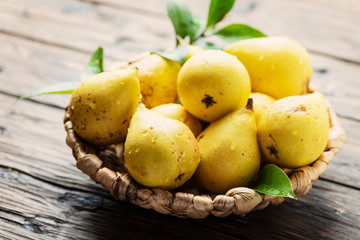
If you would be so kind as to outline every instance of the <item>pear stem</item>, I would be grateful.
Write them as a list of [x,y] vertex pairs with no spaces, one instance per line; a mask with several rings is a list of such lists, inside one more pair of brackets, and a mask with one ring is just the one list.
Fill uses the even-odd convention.
[[248,98],[248,103],[247,101],[246,109],[253,111],[253,99],[252,98]]

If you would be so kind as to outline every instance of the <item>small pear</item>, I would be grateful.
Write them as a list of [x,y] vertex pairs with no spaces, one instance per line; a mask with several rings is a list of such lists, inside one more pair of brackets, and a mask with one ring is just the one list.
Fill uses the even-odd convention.
[[258,123],[260,118],[264,110],[265,111],[274,101],[275,103],[275,99],[272,97],[266,94],[258,92],[254,92],[250,94],[249,98],[252,98],[253,100],[253,108],[255,115],[257,125]]
[[268,161],[281,167],[294,168],[305,166],[315,161],[325,149],[328,141],[329,127],[329,119],[327,107],[324,96],[320,92],[315,92],[307,95],[293,96],[281,99],[274,102],[261,116],[258,126],[258,137],[262,152],[266,157]]
[[194,45],[188,45],[188,54],[186,60],[186,61],[192,57],[193,56],[203,51],[204,51],[204,49],[198,46]]
[[195,117],[188,112],[186,110],[181,104],[171,103],[167,104],[163,104],[151,109],[153,111],[157,113],[166,117],[181,121],[182,122],[186,124],[192,131],[195,137],[196,137],[201,133],[202,129],[202,125],[200,121]]
[[146,107],[151,108],[155,107],[155,106],[167,103],[175,103],[177,98],[177,77],[180,70],[181,66],[180,64],[174,61],[166,59],[156,54],[153,54],[133,63],[125,68],[131,69],[135,68],[138,69],[138,74],[140,81],[141,93],[142,97],[141,100]]
[[306,94],[312,73],[312,66],[309,54],[305,48],[293,40],[283,37],[266,37],[262,38],[256,38],[238,41],[227,46],[224,51],[236,56],[244,65],[250,76],[252,91],[265,93],[277,99],[289,96],[296,95]]
[[162,116],[150,110],[146,109],[143,105],[139,104],[131,120],[130,125],[125,143],[124,158],[126,165],[131,176],[140,184],[152,188],[156,187],[166,189],[174,189],[184,184],[194,173],[200,160],[200,156],[196,139],[190,129],[182,122]]
[[135,70],[116,70],[116,71],[106,72],[94,75],[82,82],[73,92],[69,105],[70,118],[74,131],[87,141],[96,145],[107,145],[119,142],[125,139],[132,114],[133,114],[140,99],[140,91],[139,80]]
[[247,186],[255,179],[260,167],[260,154],[256,134],[256,126],[254,114],[251,109],[244,108],[234,111],[226,115],[222,118],[212,123],[199,135],[198,140],[201,160],[196,174],[198,179],[202,186],[211,192],[216,193],[224,193],[228,190],[235,187]]

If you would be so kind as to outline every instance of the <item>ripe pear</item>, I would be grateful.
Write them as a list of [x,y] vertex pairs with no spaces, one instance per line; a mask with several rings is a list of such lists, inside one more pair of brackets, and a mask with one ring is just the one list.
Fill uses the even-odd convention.
[[209,122],[215,121],[230,112],[238,108],[246,105],[251,89],[249,76],[245,68],[234,56],[219,50],[206,50],[195,55],[185,62],[179,73],[177,81],[178,95],[181,102],[187,111],[199,119]]
[[188,112],[186,110],[181,104],[171,103],[167,104],[163,104],[151,109],[153,111],[157,113],[166,117],[174,119],[180,121],[184,123],[190,128],[196,138],[201,132],[202,130],[202,125],[200,121],[195,117]]
[[281,99],[274,102],[261,116],[258,126],[258,137],[262,152],[266,157],[268,161],[281,167],[294,168],[305,166],[315,161],[321,154],[324,150],[328,142],[329,126],[329,118],[326,104],[323,94],[316,92],[307,95],[293,96]]
[[204,49],[198,46],[194,45],[188,45],[188,54],[186,60],[186,61],[192,57],[193,56],[203,51],[204,51]]
[[301,95],[306,93],[308,89],[308,85],[313,71],[310,57],[306,49],[296,42],[288,38],[282,37],[266,37],[264,38],[256,38],[238,41],[226,47],[224,51],[236,56],[244,65],[249,73],[253,92],[260,92],[265,93],[277,99],[294,95]]
[[122,141],[125,139],[132,114],[133,114],[140,99],[140,91],[139,80],[135,70],[117,70],[116,71],[106,72],[94,75],[82,82],[74,91],[71,97],[69,106],[70,118],[74,131],[87,141],[96,145],[107,145]]
[[196,175],[202,186],[211,192],[216,193],[224,193],[228,190],[235,187],[247,186],[255,179],[260,167],[260,153],[257,140],[255,117],[253,111],[244,107],[244,108],[234,111],[226,115],[222,118],[212,123],[199,135],[198,140],[200,155],[200,163]]
[[257,125],[263,112],[266,109],[274,102],[275,102],[275,99],[272,97],[266,94],[258,92],[254,92],[250,94],[249,98],[252,98],[253,100],[253,108],[255,115]]
[[180,70],[180,64],[174,61],[169,60],[155,54],[153,54],[133,63],[125,68],[131,69],[136,68],[138,69],[138,76],[140,80],[141,93],[142,97],[141,100],[146,107],[151,108],[161,104],[170,103],[175,103],[177,98],[177,88],[176,83],[178,74]]
[[131,120],[130,125],[125,143],[124,158],[129,173],[136,181],[142,185],[153,188],[174,189],[184,184],[194,173],[200,160],[200,156],[196,139],[190,129],[183,123],[179,121],[165,117],[145,108],[143,105],[139,104]]

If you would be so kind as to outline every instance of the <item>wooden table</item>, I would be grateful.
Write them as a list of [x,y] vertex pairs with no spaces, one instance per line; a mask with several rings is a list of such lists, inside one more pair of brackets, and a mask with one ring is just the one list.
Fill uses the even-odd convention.
[[[325,94],[334,107],[348,136],[348,141],[344,149],[336,156],[328,169],[316,182],[308,194],[296,200],[287,200],[279,206],[271,206],[243,217],[233,215],[223,219],[211,217],[202,220],[182,219],[161,214],[122,202],[114,200],[110,194],[77,169],[70,149],[65,144],[65,133],[62,122],[69,96],[43,96],[13,104],[17,97],[32,90],[57,82],[76,80],[93,51],[101,44],[105,50],[105,65],[131,57],[142,52],[173,47],[174,32],[166,14],[164,1],[160,0],[147,1],[142,0],[0,0],[0,239],[221,239],[359,239],[360,233],[360,50],[360,5],[358,0],[315,0],[292,1],[288,0],[243,0],[238,2],[226,21],[246,23],[258,28],[270,35],[282,35],[295,39],[310,51],[314,69],[312,84]],[[205,17],[209,1],[187,1],[192,11]]]

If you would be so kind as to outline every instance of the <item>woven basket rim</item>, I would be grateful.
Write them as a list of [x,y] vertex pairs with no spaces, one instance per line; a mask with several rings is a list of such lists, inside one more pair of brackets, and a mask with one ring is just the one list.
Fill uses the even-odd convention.
[[[123,167],[119,166],[115,166],[113,160],[119,157],[115,146],[110,146],[100,158],[97,154],[99,153],[93,146],[89,144],[74,132],[68,111],[66,111],[64,119],[64,125],[67,133],[66,142],[68,146],[72,149],[73,155],[77,162],[76,166],[93,180],[103,185],[116,199],[130,202],[141,207],[154,210],[160,213],[169,214],[180,217],[203,218],[211,214],[218,217],[225,217],[231,214],[244,215],[254,210],[259,210],[266,207],[271,203],[276,206],[284,201],[283,197],[275,196],[264,194],[260,194],[249,188],[241,187],[231,189],[225,194],[219,194],[214,196],[184,192],[171,192],[156,188],[152,189],[144,187],[136,183],[129,175]],[[346,141],[346,135],[334,110],[330,103],[327,101],[330,122],[329,139],[326,149],[316,161],[307,166],[294,169],[284,169],[290,178],[293,190],[297,197],[304,195],[309,191],[312,185],[327,168],[334,157],[344,145]],[[104,162],[107,157],[110,161]]]

